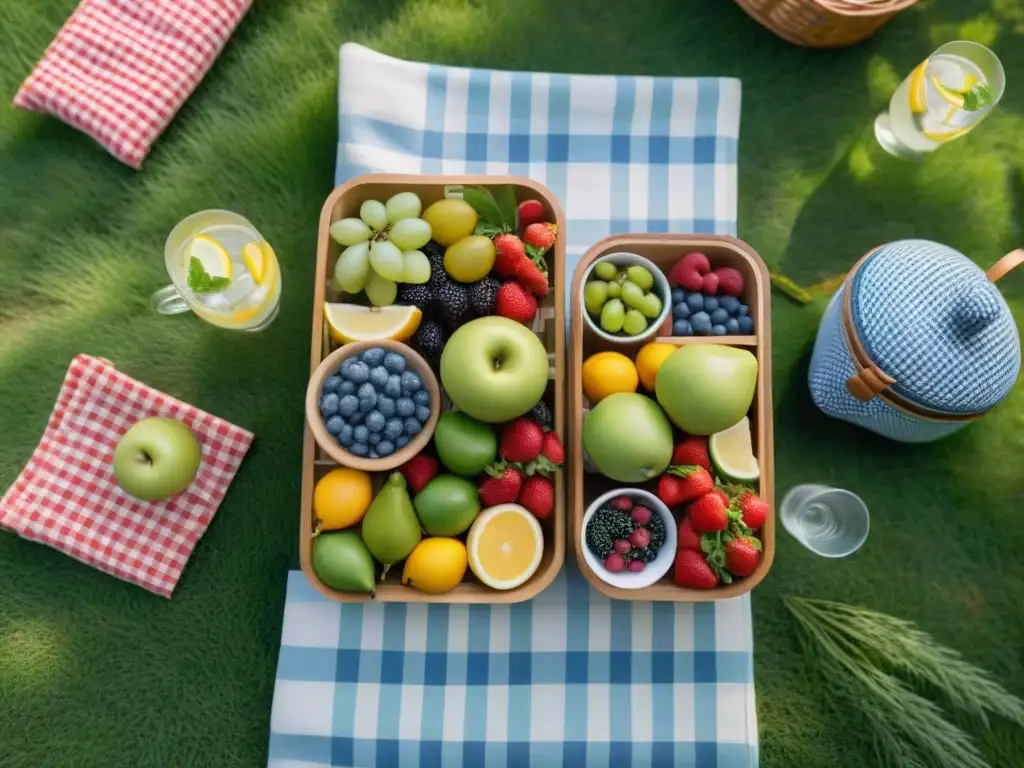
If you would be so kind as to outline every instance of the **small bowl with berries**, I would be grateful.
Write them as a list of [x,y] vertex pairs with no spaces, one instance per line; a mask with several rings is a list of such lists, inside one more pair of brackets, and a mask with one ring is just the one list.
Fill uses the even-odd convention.
[[593,572],[609,585],[624,589],[641,589],[652,585],[666,575],[674,561],[677,545],[677,527],[669,508],[654,495],[640,488],[620,488],[606,493],[595,500],[586,510],[581,528],[581,547],[586,562]]

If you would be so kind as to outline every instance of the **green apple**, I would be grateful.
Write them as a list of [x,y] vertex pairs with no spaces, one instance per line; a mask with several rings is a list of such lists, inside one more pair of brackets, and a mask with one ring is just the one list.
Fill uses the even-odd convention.
[[425,531],[432,536],[457,536],[469,528],[481,509],[477,488],[470,480],[450,474],[440,474],[432,479],[413,499],[415,511]]
[[686,433],[694,435],[709,435],[725,430],[735,424],[747,414],[752,402],[757,382],[758,366],[756,358],[747,350],[719,344],[696,344],[681,347],[667,358],[658,371],[655,382],[655,392],[657,399],[675,425]]
[[542,397],[547,387],[549,366],[547,351],[538,337],[524,325],[500,316],[490,316],[474,320],[457,329],[444,347],[440,363],[441,384],[451,400],[460,410],[483,422],[494,423],[509,421],[528,412]]
[[493,427],[474,418],[465,413],[448,411],[441,414],[435,427],[434,441],[441,463],[455,474],[474,478],[497,459],[498,441]]
[[201,460],[200,444],[189,428],[174,419],[159,417],[152,417],[137,422],[122,436],[113,453],[113,472],[124,492],[143,501],[159,501],[181,493],[190,485],[198,470]]
[[583,425],[582,438],[584,450],[597,471],[614,480],[629,483],[643,482],[659,475],[669,466],[674,448],[672,428],[665,414],[655,401],[639,393],[619,392],[605,397],[588,413]]

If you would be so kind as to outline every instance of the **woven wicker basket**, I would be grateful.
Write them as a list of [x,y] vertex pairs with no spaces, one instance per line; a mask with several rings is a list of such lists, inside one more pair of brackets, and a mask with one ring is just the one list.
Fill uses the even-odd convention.
[[915,4],[918,0],[736,0],[737,4],[762,25],[791,43],[811,47],[839,47],[855,44],[872,36],[899,12]]

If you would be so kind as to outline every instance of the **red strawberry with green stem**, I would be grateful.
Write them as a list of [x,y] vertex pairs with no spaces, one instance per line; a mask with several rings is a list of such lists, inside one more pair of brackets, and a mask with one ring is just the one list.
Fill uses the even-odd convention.
[[546,222],[541,222],[529,225],[523,229],[523,241],[528,247],[527,252],[532,256],[543,256],[555,244],[557,232],[557,226]]
[[543,203],[535,199],[530,199],[520,203],[517,209],[519,230],[523,231],[533,224],[543,222],[546,217],[546,210]]
[[731,538],[723,544],[724,558],[724,565],[734,576],[741,577],[750,576],[757,568],[760,561],[761,543],[755,538],[743,536],[744,537]]
[[666,470],[666,474],[677,476],[683,479],[685,484],[681,487],[682,497],[682,503],[689,502],[710,492],[714,489],[714,480],[709,471],[703,467],[692,465],[672,465]]
[[524,258],[516,264],[515,278],[534,294],[540,298],[545,297],[549,290],[549,284],[547,276],[538,265],[529,259]]
[[554,510],[554,487],[552,481],[540,475],[534,475],[524,479],[518,498],[518,502],[538,519],[542,521],[548,519]]
[[657,496],[667,507],[672,508],[684,504],[686,500],[686,483],[684,479],[674,475],[664,474],[659,477],[657,492]]
[[737,505],[741,513],[742,521],[750,530],[755,531],[761,528],[766,521],[769,510],[769,504],[751,491],[747,491],[741,494],[737,501]]
[[705,533],[711,533],[725,530],[729,524],[728,509],[722,501],[719,495],[713,492],[708,492],[690,504],[688,508],[688,514],[695,529]]
[[495,308],[496,314],[526,325],[532,323],[537,311],[537,302],[533,295],[522,285],[514,281],[510,281],[501,286],[497,294]]
[[399,468],[406,480],[411,494],[414,495],[418,493],[438,474],[439,466],[437,459],[431,456],[423,454],[417,454]]
[[519,470],[502,462],[498,462],[485,470],[486,476],[481,482],[478,489],[480,499],[483,504],[488,507],[503,503],[512,503],[516,501],[520,492],[522,484],[522,476]]
[[501,278],[515,278],[517,265],[528,258],[525,251],[525,246],[517,235],[505,233],[496,236],[493,240],[496,255],[492,271]]
[[702,551],[701,540],[701,533],[694,528],[692,522],[689,517],[683,517],[678,526],[677,549],[684,550]]
[[718,574],[709,564],[702,553],[691,550],[681,550],[676,555],[673,574],[673,581],[677,586],[695,589],[712,589],[718,586],[720,579]]
[[544,443],[544,432],[540,426],[528,418],[520,417],[509,423],[503,428],[499,441],[499,455],[507,461],[523,463],[533,462],[540,454]]
[[675,445],[672,457],[671,464],[676,465],[693,465],[702,467],[710,473],[712,469],[708,449],[708,437],[687,435]]

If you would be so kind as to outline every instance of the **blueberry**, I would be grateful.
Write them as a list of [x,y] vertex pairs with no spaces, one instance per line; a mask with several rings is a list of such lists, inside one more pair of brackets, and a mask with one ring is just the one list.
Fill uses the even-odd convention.
[[384,366],[390,373],[401,374],[406,368],[406,359],[399,354],[393,352],[386,355],[383,361]]
[[421,405],[426,406],[430,404],[430,393],[426,390],[419,390],[412,395],[413,402],[417,405]]
[[369,431],[365,425],[356,425],[353,430],[353,440],[357,443],[366,443],[369,435]]
[[370,446],[376,446],[382,439],[380,433],[371,432],[368,437],[367,441]]
[[737,319],[730,317],[725,323],[727,334],[732,335],[737,335],[739,332],[739,325]]
[[674,336],[688,336],[692,335],[693,331],[690,321],[683,319],[679,319],[674,322],[672,332]]
[[704,310],[710,313],[719,308],[720,304],[720,299],[716,296],[704,296]]
[[376,448],[371,448],[369,454],[369,458],[375,459],[380,457],[379,453],[374,449]]
[[386,423],[386,419],[378,410],[372,410],[366,414],[365,421],[365,426],[372,432],[379,432],[384,429]]
[[735,296],[726,295],[719,298],[719,306],[727,311],[731,315],[735,315],[740,305],[740,301]]
[[417,406],[415,413],[415,418],[420,422],[425,424],[429,421],[431,414],[430,409],[424,406]]
[[384,394],[393,398],[397,398],[402,395],[401,380],[398,375],[391,375],[388,379],[384,387]]
[[404,431],[404,424],[402,419],[398,418],[393,418],[388,420],[383,433],[386,438],[393,441],[400,437]]
[[360,356],[361,361],[371,367],[380,366],[387,352],[382,348],[378,347],[374,347],[363,352]]
[[347,418],[347,422],[352,425],[355,426],[363,423],[364,417],[364,413],[358,410]]
[[739,333],[746,335],[753,333],[753,320],[748,316],[743,315],[737,318]]
[[356,385],[354,382],[347,380],[343,380],[339,390],[339,394],[343,396],[350,394],[354,394],[356,390]]
[[691,313],[691,311],[686,301],[675,304],[673,308],[673,317],[677,319],[685,319],[689,317]]
[[359,407],[360,411],[367,412],[372,410],[376,407],[377,399],[377,394],[371,383],[367,382],[360,386],[358,391]]
[[343,367],[342,375],[356,384],[361,384],[367,381],[369,376],[369,367],[364,363],[358,361],[353,363],[346,369]]
[[708,313],[701,311],[694,314],[689,318],[694,335],[711,335],[712,324]]
[[339,396],[331,391],[321,397],[320,404],[320,412],[325,418],[333,415],[337,413],[339,408]]
[[417,434],[421,431],[422,427],[421,423],[412,417],[404,419],[404,427],[405,431],[409,436],[413,436]]
[[401,397],[396,402],[396,410],[399,416],[403,418],[413,416],[416,409],[416,405],[413,399],[409,397]]
[[336,392],[340,390],[343,380],[340,375],[332,375],[327,378],[323,385],[324,392]]
[[347,379],[349,370],[355,363],[359,362],[358,357],[349,357],[344,360],[340,366],[336,374],[340,376],[344,379]]
[[329,433],[336,436],[340,434],[342,427],[346,425],[345,420],[341,417],[336,415],[329,418],[326,423],[326,428]]
[[736,316],[747,316],[749,313],[749,309],[747,305],[741,303],[735,312]]
[[349,447],[349,451],[354,455],[361,457],[365,457],[369,454],[369,450],[366,444],[359,442],[355,442]]
[[704,298],[702,294],[698,293],[693,293],[687,297],[686,302],[692,313],[702,311],[704,307]]
[[726,329],[725,325],[721,324],[716,324],[712,326],[712,331],[713,335],[719,336],[726,335]]
[[710,317],[713,324],[714,325],[724,324],[727,319],[729,319],[729,313],[724,309],[719,307],[710,313]]
[[389,372],[382,366],[376,366],[370,370],[368,381],[378,390],[383,389],[389,378]]
[[394,445],[391,441],[385,440],[381,440],[376,447],[379,456],[384,457],[393,453],[395,449]]
[[350,446],[354,441],[353,436],[354,428],[348,424],[344,424],[337,435],[338,442],[343,446],[346,447]]
[[395,441],[396,449],[400,449],[406,446],[410,442],[411,438],[405,434],[401,434]]
[[349,394],[341,398],[340,401],[338,410],[341,416],[347,419],[356,413],[359,409],[360,402],[357,396]]
[[394,416],[396,411],[396,407],[395,400],[385,395],[378,395],[377,402],[377,410],[386,418],[390,418]]
[[410,395],[422,389],[422,383],[418,375],[410,371],[407,371],[401,374],[401,386],[403,394]]

